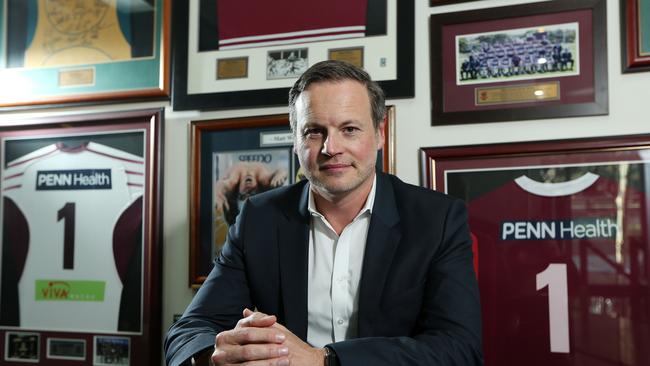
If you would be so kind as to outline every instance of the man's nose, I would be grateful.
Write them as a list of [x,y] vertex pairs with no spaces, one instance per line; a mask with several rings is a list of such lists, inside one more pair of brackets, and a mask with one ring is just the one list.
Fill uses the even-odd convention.
[[339,153],[342,147],[340,138],[334,133],[328,133],[323,143],[323,147],[322,148],[321,153],[328,156],[333,156]]

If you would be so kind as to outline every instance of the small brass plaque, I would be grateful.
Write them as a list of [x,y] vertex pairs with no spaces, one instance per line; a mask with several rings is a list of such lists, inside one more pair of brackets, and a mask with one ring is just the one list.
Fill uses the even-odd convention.
[[90,85],[94,85],[95,79],[95,68],[87,68],[85,69],[79,69],[71,70],[59,71],[58,78],[58,83],[59,87],[86,86]]
[[554,82],[507,86],[503,87],[488,87],[475,89],[475,105],[481,105],[502,104],[531,102],[556,100],[560,99],[560,87],[559,82],[555,81]]
[[248,73],[248,57],[240,57],[236,58],[217,59],[217,70],[216,75],[217,79],[246,78]]
[[355,48],[332,49],[328,50],[328,59],[333,60],[344,61],[361,68],[363,67],[363,47],[357,47]]

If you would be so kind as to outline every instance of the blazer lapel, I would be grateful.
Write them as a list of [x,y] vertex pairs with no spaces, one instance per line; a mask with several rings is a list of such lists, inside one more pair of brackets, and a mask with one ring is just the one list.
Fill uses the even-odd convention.
[[374,318],[372,309],[374,309],[380,301],[382,293],[394,254],[398,246],[401,234],[397,226],[399,219],[392,184],[386,174],[378,173],[375,199],[366,244],[359,292],[359,308],[358,333],[360,337],[369,336],[368,329]]
[[[285,211],[285,222],[279,229],[279,247],[281,299],[284,311],[284,325],[301,339],[306,341],[307,333],[307,322],[308,264],[309,222],[310,218],[307,207],[309,184],[305,184],[301,193],[298,207],[288,207]],[[287,200],[287,202],[295,202],[295,200]]]

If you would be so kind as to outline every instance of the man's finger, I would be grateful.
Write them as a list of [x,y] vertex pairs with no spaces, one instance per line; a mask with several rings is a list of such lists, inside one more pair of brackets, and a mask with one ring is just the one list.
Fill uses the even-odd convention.
[[214,342],[218,348],[224,345],[234,345],[257,344],[269,343],[274,344],[280,344],[285,341],[286,337],[280,330],[269,328],[244,327],[218,333]]
[[[247,363],[247,366],[251,361],[270,360],[278,358],[287,357],[289,353],[288,347],[279,345],[261,344],[249,344],[242,346],[230,346],[222,348],[217,348],[212,355],[213,362],[218,365],[223,364],[232,364]],[[267,365],[269,363],[263,363]]]
[[239,320],[237,324],[236,328],[243,327],[268,327],[273,325],[277,321],[276,317],[272,315],[268,315],[260,312],[254,312],[248,309],[244,309],[243,314],[244,318]]

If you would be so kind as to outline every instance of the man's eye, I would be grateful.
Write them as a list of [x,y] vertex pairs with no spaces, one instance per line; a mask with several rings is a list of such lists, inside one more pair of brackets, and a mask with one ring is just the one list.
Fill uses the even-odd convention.
[[306,137],[317,137],[321,135],[322,135],[322,130],[314,128],[312,129],[307,129],[305,130],[303,135]]
[[359,128],[353,127],[345,127],[343,130],[344,132],[350,134],[350,133],[354,133],[359,130],[357,129]]

